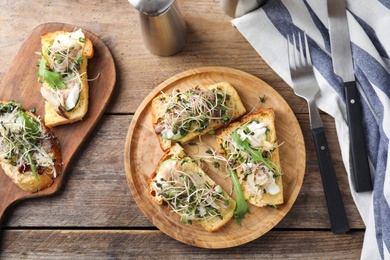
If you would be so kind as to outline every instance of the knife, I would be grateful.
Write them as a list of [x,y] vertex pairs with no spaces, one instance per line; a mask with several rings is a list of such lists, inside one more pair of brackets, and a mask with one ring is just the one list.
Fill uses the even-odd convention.
[[344,83],[347,114],[349,130],[351,161],[351,174],[354,187],[356,192],[360,192],[369,191],[373,188],[369,166],[363,129],[362,120],[362,113],[360,100],[355,78],[352,57],[349,31],[348,26],[345,0],[327,0],[327,4],[329,20],[329,27],[331,48],[333,67],[335,74],[341,77]]

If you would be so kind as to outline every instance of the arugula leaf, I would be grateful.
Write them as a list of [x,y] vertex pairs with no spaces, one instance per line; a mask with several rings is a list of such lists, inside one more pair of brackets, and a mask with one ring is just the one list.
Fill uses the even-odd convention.
[[280,172],[272,166],[270,162],[262,156],[262,152],[261,150],[257,151],[253,149],[250,147],[248,138],[247,138],[243,141],[240,137],[237,131],[236,131],[231,135],[238,149],[243,150],[247,152],[251,155],[251,162],[255,163],[256,162],[260,162],[267,166],[270,170],[278,175]]
[[234,217],[238,225],[241,225],[242,219],[244,218],[245,214],[250,213],[250,211],[242,191],[241,185],[236,174],[235,170],[229,168],[230,173],[233,183],[234,191],[236,195],[236,206],[234,212]]
[[40,59],[38,74],[38,78],[42,77],[44,81],[48,83],[48,84],[52,89],[56,90],[56,88],[62,88],[62,89],[66,88],[66,86],[63,81],[62,79],[62,75],[58,73],[54,72],[48,70],[46,66],[46,61],[42,55],[41,61]]

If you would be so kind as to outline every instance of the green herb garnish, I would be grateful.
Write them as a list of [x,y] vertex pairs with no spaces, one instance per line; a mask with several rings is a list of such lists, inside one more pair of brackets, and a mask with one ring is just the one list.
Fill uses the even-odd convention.
[[[231,121],[232,108],[226,102],[230,99],[229,95],[219,88],[211,89],[213,90],[194,88],[182,93],[180,92],[174,94],[170,97],[166,96],[164,100],[164,108],[165,114],[162,118],[161,124],[163,124],[166,131],[162,133],[163,138],[173,140],[179,139],[190,133],[200,133],[204,131],[212,124],[216,122],[225,124]],[[172,137],[164,133],[169,133],[168,130],[172,132],[174,136]],[[210,134],[214,134],[216,132],[210,132]]]
[[39,180],[38,171],[37,173],[38,164],[33,157],[34,153],[38,152],[37,147],[44,137],[38,120],[31,116],[23,109],[19,103],[13,102],[0,105],[0,114],[9,113],[14,116],[5,122],[1,121],[0,124],[0,141],[4,151],[3,158],[9,161],[10,165],[17,166],[21,160],[28,163],[37,182]]
[[233,182],[233,186],[235,194],[236,194],[236,206],[234,212],[234,217],[238,225],[241,225],[241,223],[245,215],[250,213],[250,211],[247,203],[244,197],[242,190],[241,185],[236,174],[236,171],[230,168],[229,169],[230,175]]
[[66,88],[66,86],[63,81],[62,79],[62,75],[59,73],[53,72],[47,69],[46,65],[46,61],[44,57],[42,56],[40,61],[39,63],[38,78],[39,81],[41,77],[45,82],[47,82],[50,87],[55,90],[58,88]]
[[238,149],[243,150],[247,152],[251,155],[251,157],[250,161],[254,163],[259,162],[263,163],[266,166],[270,169],[273,173],[280,174],[280,172],[272,166],[270,162],[262,156],[262,151],[260,150],[255,150],[250,147],[248,138],[246,138],[243,142],[240,137],[237,131],[236,131],[231,135],[236,145],[237,150]]
[[261,97],[259,97],[261,103],[264,103],[266,99],[266,96],[264,95]]

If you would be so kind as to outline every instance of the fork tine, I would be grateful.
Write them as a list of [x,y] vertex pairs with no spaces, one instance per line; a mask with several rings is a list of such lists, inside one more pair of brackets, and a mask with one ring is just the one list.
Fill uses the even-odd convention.
[[310,54],[308,42],[307,35],[308,34],[304,33],[305,46],[306,52],[306,59],[308,63],[311,66],[312,65],[311,56]]
[[287,36],[287,42],[288,58],[290,73],[294,74],[298,71],[307,70],[311,70],[312,65],[310,53],[307,36],[305,32],[303,32],[303,37],[300,31],[298,34],[293,33],[293,34]]
[[291,36],[287,35],[287,44],[288,56],[289,68],[291,68],[295,69],[295,59],[291,56],[293,55],[293,51],[290,41],[290,37]]
[[297,58],[299,54],[298,52],[297,54],[297,48],[296,37],[294,33],[292,35],[293,40],[292,38],[293,44],[293,55],[294,61],[296,66],[295,69],[299,68],[301,66],[299,58]]
[[303,46],[302,42],[302,38],[300,32],[298,32],[298,51],[300,66],[304,66],[303,67],[307,65],[306,62],[306,60],[304,56]]

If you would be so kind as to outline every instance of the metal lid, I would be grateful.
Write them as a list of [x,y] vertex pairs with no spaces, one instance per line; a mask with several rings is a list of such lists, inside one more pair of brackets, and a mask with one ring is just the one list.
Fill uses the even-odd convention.
[[158,15],[163,13],[164,12],[173,4],[174,0],[128,0],[131,5],[138,10],[146,14],[151,15]]

